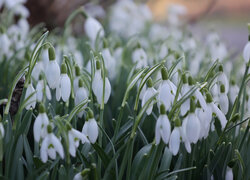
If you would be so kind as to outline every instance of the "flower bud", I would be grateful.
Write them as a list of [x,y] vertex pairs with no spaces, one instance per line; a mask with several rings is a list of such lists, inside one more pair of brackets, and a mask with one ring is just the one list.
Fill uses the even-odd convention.
[[166,114],[166,110],[164,104],[161,104],[160,107],[160,114],[162,115]]
[[61,66],[61,74],[67,74],[67,67],[65,63],[62,63]]
[[168,80],[169,78],[168,72],[166,67],[163,67],[161,70],[162,79],[164,80]]
[[150,88],[154,86],[153,85],[152,78],[149,78],[147,82],[147,86]]
[[80,67],[77,65],[75,65],[75,72],[76,76],[80,76],[81,72],[80,74]]
[[40,104],[39,105],[39,113],[45,113],[45,107],[42,103]]

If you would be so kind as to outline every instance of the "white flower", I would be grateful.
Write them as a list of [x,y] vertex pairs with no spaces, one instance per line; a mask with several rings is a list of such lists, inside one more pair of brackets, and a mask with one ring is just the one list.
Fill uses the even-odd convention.
[[239,88],[234,82],[230,87],[229,93],[229,97],[232,104],[233,104],[235,100],[238,95],[239,91]]
[[75,157],[76,153],[76,149],[77,149],[79,145],[79,143],[80,139],[83,144],[86,142],[89,142],[86,136],[82,133],[75,129],[71,128],[68,132],[69,144],[69,151],[72,156]]
[[36,142],[39,142],[41,138],[44,138],[47,134],[47,127],[49,123],[49,120],[47,115],[45,111],[45,109],[43,105],[40,105],[39,108],[39,113],[35,120],[34,124],[33,129],[34,138]]
[[228,167],[227,168],[226,173],[225,180],[233,180],[233,173],[232,168]]
[[[148,88],[146,90],[142,99],[142,104],[141,102],[142,108],[150,98],[154,96],[157,92],[154,88],[153,86],[152,88],[152,81],[150,78],[148,81]],[[147,114],[150,115],[152,111],[153,107],[153,102],[151,102],[148,107],[146,111]]]
[[244,48],[243,53],[243,57],[245,61],[245,63],[248,63],[250,59],[250,41],[248,41]]
[[48,85],[44,83],[44,80],[39,80],[36,87],[36,98],[38,102],[41,102],[43,99],[44,91],[45,89],[45,93],[46,95],[48,100],[51,100],[51,93],[49,88]]
[[148,62],[147,64],[147,55],[143,49],[141,48],[137,48],[137,50],[136,48],[132,54],[132,59],[133,63],[136,63],[136,69],[139,69],[147,66]]
[[91,17],[88,17],[86,20],[85,25],[84,23],[84,28],[87,36],[88,36],[92,43],[92,45],[94,44],[98,35],[98,33],[100,38],[104,37],[105,33],[104,34],[104,30],[101,24],[95,19]]
[[37,62],[35,65],[31,75],[32,75],[32,76],[36,81],[39,80],[39,76],[42,71],[44,71],[43,64],[43,62],[39,61],[41,62]]
[[94,144],[96,142],[98,135],[98,126],[96,120],[94,118],[92,110],[91,112],[89,111],[87,120],[86,121],[83,127],[82,132],[83,133],[87,136],[90,142]]
[[229,106],[229,102],[228,97],[225,92],[225,88],[222,88],[225,86],[221,85],[221,92],[219,98],[219,104],[221,109],[224,114],[227,114]]
[[[92,84],[92,89],[97,99],[97,102],[100,104],[102,104],[103,90],[103,79],[101,73],[101,69],[97,69],[94,76]],[[111,86],[109,81],[107,77],[105,77],[105,88],[104,99],[104,103],[106,104],[110,96],[111,92]]]
[[58,152],[58,153],[62,159],[64,158],[64,154],[63,147],[60,141],[52,132],[48,132],[47,136],[46,136],[42,142],[40,152],[41,159],[44,163],[47,162],[48,158],[48,155],[51,159],[55,159],[56,157],[56,152]]
[[[31,108],[35,108],[36,102],[36,98],[35,89],[34,89],[32,84],[30,83],[27,88],[25,96],[25,100],[26,99],[29,97],[28,101],[27,102],[28,106],[27,104],[26,108],[28,110]],[[32,96],[30,95],[33,94]]]
[[199,119],[197,118],[196,114],[191,112],[192,113],[188,114],[187,122],[186,127],[186,135],[188,139],[191,143],[196,143],[198,141],[200,133],[200,128],[201,130],[200,125],[201,127]]
[[169,144],[169,148],[170,152],[172,152],[173,155],[176,155],[178,153],[180,145],[181,129],[180,127],[175,127],[172,132],[170,138]]
[[61,69],[62,73],[60,78],[59,83],[56,89],[56,98],[58,102],[62,96],[63,101],[65,102],[69,99],[71,91],[71,84],[70,79],[67,74],[66,65],[64,63],[61,65]]
[[166,144],[168,144],[170,136],[171,130],[171,126],[168,118],[166,114],[165,115],[166,111],[164,106],[163,103],[160,107],[160,112],[161,110],[160,114],[161,113],[157,120],[155,130],[155,134],[156,144],[159,144],[160,142],[161,137],[163,141]]
[[[75,105],[77,105],[81,103],[84,99],[88,98],[88,92],[85,88],[84,86],[83,88],[83,83],[81,79],[79,79],[79,87],[76,92],[75,99]],[[83,113],[84,112],[79,112],[78,115],[78,117],[82,117]],[[85,107],[87,106],[86,104]]]
[[191,153],[191,147],[190,142],[187,137],[186,133],[186,129],[188,117],[187,117],[185,118],[184,118],[181,128],[181,134],[182,140],[184,143],[186,149],[188,153]]
[[166,109],[167,110],[171,109],[170,108],[173,104],[175,97],[176,93],[176,89],[177,89],[175,85],[168,79],[167,80],[163,80],[159,87],[158,92],[159,90],[158,103],[159,106],[159,103],[163,103],[165,105]]
[[211,101],[210,106],[211,106],[214,113],[215,113],[219,120],[221,124],[222,128],[223,129],[224,129],[227,123],[227,120],[225,116],[219,108],[212,102]]
[[51,89],[55,89],[58,85],[60,80],[60,68],[56,60],[50,60],[48,63],[48,64],[45,70],[45,74],[49,85]]
[[82,178],[81,172],[79,173],[78,173],[74,176],[73,180],[83,180],[83,176]]
[[208,135],[210,129],[210,125],[212,118],[212,108],[209,106],[207,106],[206,109],[204,109],[200,107],[196,108],[196,111],[195,112],[198,117],[198,118],[200,121],[200,132],[199,139],[206,138]]
[[108,69],[108,73],[110,74],[108,74],[111,80],[113,80],[116,76],[117,69],[116,68],[116,62],[114,58],[111,54],[109,49],[107,48],[106,48],[102,50],[102,53],[106,68]]
[[1,121],[0,123],[0,129],[1,137],[3,138],[5,134],[4,126],[3,125]]
[[9,37],[8,38],[7,34],[0,34],[0,43],[1,41],[0,45],[1,53],[0,51],[1,55],[3,52],[3,55],[7,55],[10,49],[11,43]]
[[221,66],[218,68],[220,69],[220,73],[218,77],[217,76],[217,80],[219,84],[220,85],[224,85],[225,87],[225,93],[227,94],[229,90],[229,83],[228,79],[226,75],[223,71],[223,67]]

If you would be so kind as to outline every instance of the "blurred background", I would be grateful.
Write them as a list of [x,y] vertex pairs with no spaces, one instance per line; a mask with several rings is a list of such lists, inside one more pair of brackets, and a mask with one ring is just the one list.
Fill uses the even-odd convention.
[[[232,51],[233,53],[237,54],[241,52],[248,38],[247,22],[250,22],[250,0],[151,0],[147,1],[139,1],[147,4],[152,11],[155,21],[163,21],[167,19],[167,15],[166,11],[171,4],[179,4],[185,6],[187,9],[187,15],[182,18],[186,21],[194,35],[202,38],[208,31],[215,30],[221,37]],[[84,5],[87,11],[94,16],[99,18],[106,15],[106,11],[112,4],[116,2],[115,0],[98,0],[94,1],[84,0],[27,0],[26,5],[30,11],[29,22],[33,25],[41,22],[45,22],[47,27],[51,29],[58,26],[63,26],[65,20],[71,12],[79,6]],[[101,6],[96,6],[98,4]]]

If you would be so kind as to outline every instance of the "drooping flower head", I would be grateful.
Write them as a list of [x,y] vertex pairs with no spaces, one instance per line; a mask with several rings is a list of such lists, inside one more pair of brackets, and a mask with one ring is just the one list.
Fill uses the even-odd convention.
[[64,102],[68,101],[69,97],[70,97],[71,89],[71,84],[70,79],[67,74],[67,68],[65,63],[62,63],[61,68],[61,74],[60,78],[59,83],[56,89],[56,97],[57,101],[59,101],[61,97]]
[[94,144],[96,142],[98,135],[98,126],[96,121],[94,117],[93,111],[91,110],[89,110],[87,116],[86,121],[83,127],[82,132],[84,134],[88,137],[89,141]]
[[45,70],[45,74],[49,85],[51,89],[55,89],[58,86],[60,78],[60,68],[56,60],[55,51],[54,47],[50,47],[48,50],[49,58],[49,62]]

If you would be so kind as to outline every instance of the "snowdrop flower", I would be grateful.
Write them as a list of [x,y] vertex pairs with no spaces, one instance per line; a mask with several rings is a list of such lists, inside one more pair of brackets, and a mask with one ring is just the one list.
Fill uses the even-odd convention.
[[[29,98],[27,102],[28,106],[27,104],[26,108],[28,110],[31,108],[35,108],[36,104],[36,98],[35,89],[33,87],[32,83],[29,83],[29,84],[26,91],[25,98],[25,99]],[[31,95],[32,94],[34,95]]]
[[108,70],[108,73],[110,74],[108,74],[111,80],[113,80],[115,78],[117,70],[116,67],[116,62],[114,58],[111,54],[111,53],[108,47],[107,48],[107,43],[105,39],[104,42],[104,49],[102,51],[103,58],[105,63],[105,65]]
[[228,167],[227,168],[226,173],[225,180],[233,180],[233,173],[232,168]]
[[[147,86],[148,86],[147,90],[146,90],[142,99],[142,104],[141,102],[142,108],[146,103],[147,101],[157,93],[158,92],[154,89],[152,80],[150,77],[147,82]],[[153,107],[153,102],[151,102],[148,107],[146,111],[147,115],[150,115],[152,111]]]
[[98,126],[96,120],[95,121],[94,116],[92,110],[89,110],[88,113],[85,124],[84,125],[82,131],[82,133],[86,135],[91,143],[94,144],[96,142],[98,135]]
[[88,175],[88,174],[90,171],[90,169],[89,168],[85,168],[82,172],[77,173],[74,177],[73,180],[85,180]]
[[147,64],[147,55],[145,51],[140,47],[140,46],[139,44],[137,48],[136,48],[132,54],[132,59],[133,63],[137,64],[136,65],[136,69],[139,69],[147,66],[148,62]]
[[243,57],[246,64],[249,62],[250,58],[250,41],[248,41],[244,47],[243,53]]
[[226,58],[227,54],[228,54],[225,44],[219,41],[211,45],[210,50],[212,60],[215,61],[217,59],[219,59],[221,61]]
[[219,69],[220,74],[217,78],[217,80],[220,86],[221,84],[224,85],[225,89],[225,93],[227,94],[229,90],[229,83],[228,79],[226,75],[223,71],[223,66],[221,65],[220,64]]
[[[88,90],[83,86],[83,82],[82,79],[79,79],[79,87],[76,92],[75,99],[75,105],[77,105],[81,103],[84,99],[88,98]],[[83,113],[84,112],[79,112],[78,115],[78,117],[82,117]],[[83,106],[85,107],[88,105]]]
[[0,54],[7,55],[10,49],[11,43],[10,39],[9,38],[6,33],[2,33],[4,34],[0,34],[0,43],[1,41],[0,47],[1,51]]
[[206,108],[204,109],[201,107],[199,101],[197,103],[197,107],[195,113],[200,121],[201,128],[200,132],[199,139],[206,138],[208,135],[210,129],[210,125],[212,118],[212,110],[211,106],[206,106]]
[[180,145],[181,129],[180,123],[180,119],[177,119],[176,122],[175,127],[172,132],[170,138],[169,144],[169,148],[170,152],[172,152],[173,155],[176,155],[178,153]]
[[236,81],[232,81],[232,83],[229,90],[229,97],[232,104],[233,104],[235,100],[238,95],[239,91],[239,88],[235,82]]
[[50,125],[48,125],[47,128],[47,132],[48,134],[46,136],[43,140],[41,146],[40,153],[41,159],[44,163],[47,162],[48,158],[48,156],[52,159],[54,160],[56,157],[56,152],[58,152],[58,153],[63,160],[64,156],[64,152],[63,147],[59,139],[53,134],[52,130],[52,126]]
[[44,94],[44,91],[48,100],[51,100],[51,94],[50,90],[48,86],[42,78],[40,75],[39,79],[40,79],[37,84],[36,89],[36,98],[38,102],[42,102]]
[[69,147],[69,152],[71,155],[71,156],[75,157],[76,155],[76,149],[78,148],[80,140],[84,145],[85,142],[89,142],[87,138],[84,134],[68,125],[68,131]]
[[39,113],[35,120],[33,128],[33,132],[35,141],[39,143],[40,139],[43,138],[47,135],[47,127],[49,123],[49,120],[47,115],[45,111],[45,108],[43,104],[40,104],[39,107]]
[[[100,104],[102,104],[103,90],[103,81],[101,69],[101,65],[99,61],[97,61],[96,64],[96,71],[93,80],[92,85],[92,89],[97,99],[97,102]],[[111,86],[109,81],[107,77],[105,77],[105,85],[104,100],[104,104],[106,104],[110,96],[111,92]]]
[[44,62],[39,61],[41,62],[37,62],[35,65],[31,75],[32,75],[32,76],[36,81],[39,80],[39,75],[40,75],[43,70],[44,72],[43,63]]
[[55,59],[55,49],[52,47],[50,47],[48,51],[49,57],[49,61],[47,66],[45,70],[45,74],[49,85],[51,89],[55,89],[58,85],[60,80],[60,68],[56,60]]
[[200,122],[196,114],[195,113],[195,108],[196,108],[195,104],[194,100],[195,101],[193,97],[192,97],[190,101],[190,109],[189,113],[187,117],[186,132],[187,140],[188,138],[189,142],[193,143],[197,143],[197,142],[199,138],[201,127]]
[[158,92],[159,92],[158,99],[158,108],[162,102],[167,110],[169,110],[172,105],[174,101],[177,89],[175,85],[169,80],[167,69],[165,67],[161,69],[162,80],[163,80],[159,87]]
[[81,71],[79,66],[77,64],[75,67],[75,74],[76,76],[73,82],[74,93],[75,92],[76,93],[79,87],[79,81],[81,73],[79,72]]
[[68,101],[69,97],[70,97],[71,89],[71,84],[70,79],[67,74],[67,68],[65,63],[64,62],[61,66],[61,75],[58,86],[57,85],[56,92],[56,97],[57,101],[59,101],[61,97],[64,102]]
[[166,110],[164,104],[161,104],[160,109],[160,115],[157,120],[155,130],[155,134],[156,144],[158,144],[160,143],[160,139],[162,139],[165,144],[168,144],[170,136],[171,130],[171,126],[167,115],[166,114]]
[[214,104],[211,94],[208,92],[206,94],[207,100],[208,105],[207,103],[207,105],[211,107],[212,111],[213,112],[215,113],[219,120],[221,124],[223,130],[225,128],[227,121],[226,117],[225,116],[221,110]]
[[95,19],[91,17],[87,17],[86,21],[85,22],[84,27],[86,34],[91,41],[93,46],[96,41],[97,36],[99,35],[100,38],[104,37],[105,33],[103,28],[101,24]]
[[[187,80],[185,73],[182,75],[182,79],[183,85],[181,91],[182,96],[183,96],[190,90],[190,86],[188,85]],[[183,116],[187,113],[190,108],[190,100],[189,98],[181,105],[180,114]]]
[[228,98],[225,92],[225,86],[222,84],[220,87],[220,94],[219,101],[220,107],[223,113],[226,114],[227,114],[229,106],[229,103]]
[[184,119],[182,125],[180,129],[181,129],[181,134],[182,140],[184,143],[186,149],[188,153],[191,153],[191,145],[189,139],[187,137],[186,133],[186,129],[188,117],[187,117],[185,118]]

